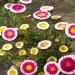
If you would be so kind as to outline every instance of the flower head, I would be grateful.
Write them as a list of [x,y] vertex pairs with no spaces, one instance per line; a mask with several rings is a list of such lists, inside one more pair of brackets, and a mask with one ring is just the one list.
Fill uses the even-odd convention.
[[27,24],[22,24],[20,27],[21,30],[25,30],[29,28],[29,25]]
[[47,60],[47,62],[57,62],[57,58],[54,56],[50,56]]
[[23,61],[20,67],[21,72],[26,75],[33,75],[37,70],[37,63],[31,60],[26,60],[24,61]]
[[37,28],[42,29],[40,30],[45,30],[49,28],[49,24],[46,22],[40,22],[37,24]]
[[3,50],[11,50],[13,46],[10,44],[4,44],[2,47]]
[[18,75],[18,73],[17,69],[13,68],[11,68],[7,71],[7,75]]
[[19,53],[20,56],[23,56],[27,54],[26,50],[20,50]]
[[17,35],[17,31],[13,28],[7,28],[2,34],[3,39],[8,40],[6,41],[11,41],[15,39],[16,39]]
[[59,47],[59,51],[62,52],[68,52],[68,47],[65,45],[63,45]]
[[67,26],[65,30],[65,34],[69,37],[71,38],[75,38],[75,24],[71,24]]
[[42,49],[46,49],[50,47],[51,46],[51,42],[48,40],[42,40],[44,41],[40,41],[38,44],[38,48]]
[[38,53],[38,49],[36,48],[31,48],[30,53],[34,55],[37,55]]
[[51,16],[51,19],[56,20],[61,19],[61,15],[55,15]]
[[7,3],[3,6],[7,9],[10,9],[10,6],[14,3]]
[[1,26],[0,28],[0,32],[2,32],[6,30],[8,28],[5,26]]
[[18,48],[22,48],[24,45],[25,44],[21,41],[17,42],[16,42],[15,46]]
[[21,13],[25,11],[26,10],[26,6],[22,4],[12,4],[10,7],[10,11],[16,13]]
[[20,0],[21,3],[28,4],[32,2],[32,0]]
[[60,65],[60,69],[63,73],[68,74],[73,74],[75,71],[75,60],[73,56],[69,55],[66,56],[62,57],[59,59],[58,65],[59,64]]
[[40,9],[40,10],[45,11],[51,11],[55,8],[52,6],[42,6]]
[[57,30],[64,30],[68,25],[69,27],[69,23],[65,22],[60,22],[56,24],[55,27]]
[[59,75],[59,71],[60,73],[59,69],[59,65],[55,62],[49,62],[47,63],[46,63],[44,67],[44,71],[46,75]]
[[43,20],[48,19],[51,15],[52,14],[46,11],[38,11],[34,13],[33,12],[33,16],[34,18]]
[[1,50],[0,51],[0,56],[3,56],[7,53],[5,51]]

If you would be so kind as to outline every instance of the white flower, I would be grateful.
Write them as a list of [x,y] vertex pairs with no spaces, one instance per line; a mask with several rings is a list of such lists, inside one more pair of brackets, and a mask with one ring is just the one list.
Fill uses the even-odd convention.
[[41,9],[39,10],[46,11],[51,11],[55,8],[52,6],[43,6],[39,8]]
[[27,4],[32,3],[32,0],[20,0],[21,3]]
[[51,16],[51,19],[56,20],[61,19],[61,15],[55,15]]
[[37,24],[37,28],[42,29],[40,30],[45,30],[49,28],[49,24],[48,23],[43,21],[44,22],[40,22]]
[[51,46],[51,42],[48,40],[44,40],[38,43],[38,48],[42,49],[46,49],[50,47]]
[[12,49],[12,45],[10,44],[4,44],[2,47],[3,50],[11,50]]
[[69,27],[69,23],[65,22],[59,22],[55,25],[55,29],[60,30],[64,30],[68,25]]

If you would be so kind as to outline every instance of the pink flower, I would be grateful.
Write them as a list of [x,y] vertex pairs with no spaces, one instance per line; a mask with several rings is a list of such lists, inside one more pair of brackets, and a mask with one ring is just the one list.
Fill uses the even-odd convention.
[[28,4],[32,2],[32,0],[20,0],[21,3]]
[[21,72],[26,75],[30,75],[34,74],[37,70],[37,63],[31,60],[27,60],[23,61],[20,67]]
[[59,70],[59,65],[55,62],[50,62],[46,63],[46,65],[44,67],[44,71],[46,75],[58,75],[60,71]]
[[67,26],[65,30],[65,34],[69,37],[71,38],[75,38],[75,24],[71,24]]
[[25,11],[26,10],[26,6],[22,4],[14,4],[10,6],[10,11],[16,13],[21,13]]
[[10,9],[10,6],[14,3],[7,3],[3,6],[7,9]]
[[68,55],[69,56],[65,56],[60,58],[58,63],[60,66],[60,70],[65,74],[73,74],[75,71],[75,60],[74,56]]
[[17,31],[13,28],[9,28],[5,30],[2,34],[3,39],[8,40],[6,41],[11,41],[15,39],[16,39],[17,35]]
[[38,11],[34,13],[33,12],[33,17],[37,19],[42,19],[40,20],[48,19],[51,15],[52,14],[46,11]]

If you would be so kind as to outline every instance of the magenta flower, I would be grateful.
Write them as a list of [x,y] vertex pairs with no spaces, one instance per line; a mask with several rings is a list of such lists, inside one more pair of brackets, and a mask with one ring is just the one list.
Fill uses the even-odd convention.
[[14,4],[10,6],[10,11],[16,13],[21,13],[25,11],[26,10],[26,6],[22,4]]
[[17,31],[13,28],[9,28],[5,30],[2,34],[3,39],[8,40],[6,41],[11,41],[15,39],[16,39],[17,35]]
[[58,75],[60,71],[59,70],[59,65],[55,62],[50,62],[46,63],[46,65],[44,67],[44,71],[46,75]]
[[67,56],[61,57],[59,60],[58,64],[60,65],[60,69],[63,73],[68,74],[73,74],[75,71],[75,58],[73,56],[69,55]]
[[20,0],[21,3],[28,4],[32,2],[32,0]]
[[30,75],[34,74],[37,70],[37,63],[31,60],[27,60],[23,61],[20,67],[21,72],[26,75]]
[[52,14],[46,11],[38,11],[34,13],[33,12],[33,17],[37,19],[42,19],[40,20],[48,19],[51,15]]
[[10,6],[14,3],[7,3],[3,6],[7,9],[10,9]]

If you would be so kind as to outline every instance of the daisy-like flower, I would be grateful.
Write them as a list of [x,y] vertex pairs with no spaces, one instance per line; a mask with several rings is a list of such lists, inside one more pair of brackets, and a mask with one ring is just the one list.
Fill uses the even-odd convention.
[[69,37],[71,38],[75,38],[75,24],[71,24],[67,26],[65,30],[65,34]]
[[33,75],[37,70],[37,63],[31,60],[26,60],[24,61],[23,61],[20,67],[21,72],[26,75]]
[[64,30],[68,25],[69,27],[69,23],[65,22],[60,22],[55,25],[55,29],[60,30]]
[[13,28],[7,28],[2,34],[3,39],[8,40],[6,41],[11,41],[16,39],[17,35],[17,31]]
[[64,56],[60,58],[58,63],[60,66],[60,70],[65,74],[71,74],[75,73],[75,60],[73,56],[69,55],[65,56]]
[[57,62],[57,58],[54,56],[50,56],[47,60],[47,62]]
[[51,42],[48,40],[44,40],[38,43],[38,48],[42,49],[46,49],[50,47],[51,46]]
[[68,52],[68,47],[65,45],[63,45],[59,47],[59,51],[62,52]]
[[49,24],[48,23],[43,21],[44,22],[40,22],[37,24],[37,28],[42,29],[40,30],[45,30],[49,28]]
[[20,50],[19,53],[20,56],[23,56],[27,54],[26,50]]
[[25,30],[29,28],[29,25],[27,24],[22,24],[20,27],[21,30]]
[[38,75],[45,75],[45,73],[43,72],[39,72]]
[[18,75],[18,73],[17,69],[16,69],[13,67],[11,68],[7,71],[7,75]]
[[3,56],[7,53],[6,52],[0,49],[0,56]]
[[61,15],[55,15],[51,16],[51,19],[56,20],[61,19]]
[[21,41],[17,42],[16,42],[15,46],[17,47],[15,48],[22,48],[24,45],[25,44]]
[[51,11],[55,8],[52,6],[43,6],[39,8],[41,9],[39,10],[46,11]]
[[14,3],[7,3],[3,6],[7,9],[10,9],[10,6]]
[[0,28],[0,32],[2,32],[6,30],[8,28],[5,26],[1,26]]
[[27,4],[32,3],[32,0],[20,0],[21,3]]
[[16,13],[21,13],[25,11],[26,10],[26,6],[22,4],[12,4],[10,7],[10,11]]
[[55,62],[50,62],[46,63],[44,67],[44,71],[46,75],[59,75],[60,70],[59,69],[59,65]]
[[34,55],[37,55],[39,51],[38,52],[38,48],[31,48],[30,53]]
[[46,11],[38,11],[34,13],[33,12],[33,17],[37,19],[43,20],[48,19],[51,15],[52,14]]
[[3,50],[11,50],[13,46],[10,44],[4,44],[2,47]]

